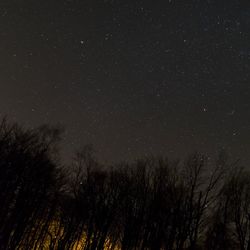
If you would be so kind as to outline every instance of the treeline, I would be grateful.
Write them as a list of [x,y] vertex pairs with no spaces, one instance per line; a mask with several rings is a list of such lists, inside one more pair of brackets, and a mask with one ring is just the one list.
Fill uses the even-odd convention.
[[71,166],[63,167],[60,163],[58,148],[61,134],[60,129],[44,126],[31,130],[24,129],[16,124],[12,124],[3,119],[0,126],[0,249],[58,249],[62,250],[79,249],[87,250],[104,249],[152,249],[156,250],[161,249],[173,250],[190,249],[224,250],[229,249],[250,250],[250,177],[247,171],[239,167],[237,163],[229,163],[225,154],[221,154],[212,162],[206,156],[196,153],[190,156],[184,161],[172,161],[162,157],[148,157],[129,164],[123,163],[112,166],[105,166],[97,161],[91,147],[87,146],[75,155]]

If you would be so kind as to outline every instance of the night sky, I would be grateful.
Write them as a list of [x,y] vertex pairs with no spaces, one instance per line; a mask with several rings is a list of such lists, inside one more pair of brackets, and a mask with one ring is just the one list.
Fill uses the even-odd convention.
[[8,115],[9,119],[16,121],[28,127],[33,127],[46,123],[63,125],[66,129],[63,139],[63,157],[68,159],[73,151],[83,145],[93,143],[100,159],[108,161],[118,161],[143,156],[150,153],[174,156],[181,156],[196,150],[211,154],[223,148],[235,157],[239,157],[250,164],[250,6],[246,1],[226,0],[185,0],[157,0],[153,1],[133,0],[60,0],[30,1],[5,0],[0,2],[0,116]]

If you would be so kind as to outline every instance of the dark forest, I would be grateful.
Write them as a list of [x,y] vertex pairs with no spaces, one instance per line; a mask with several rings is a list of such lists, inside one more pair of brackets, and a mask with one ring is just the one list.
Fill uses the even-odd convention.
[[238,249],[245,250],[250,248],[250,217],[249,213],[250,203],[250,173],[240,166],[239,161],[231,162],[224,152],[219,153],[214,161],[202,154],[195,153],[183,160],[170,160],[165,157],[156,157],[152,156],[129,163],[124,162],[110,166],[101,163],[97,160],[92,146],[88,145],[76,153],[70,166],[64,166],[60,161],[60,154],[59,149],[61,132],[60,128],[44,125],[36,129],[25,129],[18,125],[3,119],[0,126],[0,203],[0,241],[1,249],[82,249],[86,250],[103,249],[170,249],[174,250],[189,249]]

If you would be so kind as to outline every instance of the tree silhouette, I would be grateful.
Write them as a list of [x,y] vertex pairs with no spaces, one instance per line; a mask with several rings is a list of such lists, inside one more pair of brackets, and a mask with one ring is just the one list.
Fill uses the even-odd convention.
[[0,249],[40,249],[59,250],[82,249],[86,250],[105,249],[141,250],[152,249],[182,250],[187,249],[193,250],[202,249],[212,250],[223,249],[238,249],[245,250],[250,249],[250,195],[250,175],[246,169],[238,167],[238,162],[231,166],[225,154],[220,154],[216,161],[212,162],[208,157],[198,153],[192,154],[184,161],[179,160],[173,161],[163,157],[146,157],[131,163],[114,164],[108,166],[99,162],[96,157],[92,146],[88,145],[76,153],[71,166],[63,166],[60,162],[59,143],[62,129],[45,125],[35,129],[29,130],[3,119],[0,125],[0,243]]
[[9,124],[5,118],[1,123],[0,130],[0,166],[1,174],[0,181],[1,195],[0,197],[1,203],[0,222],[1,220],[0,233],[1,236],[0,243],[2,249],[13,249],[21,244],[26,244],[30,242],[30,238],[33,233],[31,229],[40,224],[39,220],[44,220],[45,211],[49,203],[53,197],[53,191],[57,183],[56,174],[56,164],[52,158],[52,154],[58,140],[59,132],[52,128],[47,127],[42,129],[32,130],[26,130],[15,124]]

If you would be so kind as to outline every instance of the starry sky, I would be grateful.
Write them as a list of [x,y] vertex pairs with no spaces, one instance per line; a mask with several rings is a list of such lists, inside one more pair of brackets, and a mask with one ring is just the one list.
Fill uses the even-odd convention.
[[34,127],[44,123],[64,125],[65,129],[63,137],[63,157],[68,158],[74,150],[85,144],[93,143],[99,158],[106,161],[117,161],[131,159],[149,154],[161,154],[177,157],[196,150],[211,154],[223,148],[235,157],[239,157],[250,164],[250,6],[247,1],[231,0],[191,0],[187,1],[171,0],[148,1],[144,0],[51,0],[38,1],[2,0],[0,4],[0,116],[7,115],[9,118],[29,127]]

